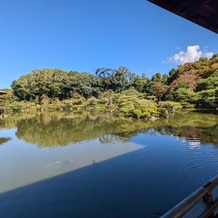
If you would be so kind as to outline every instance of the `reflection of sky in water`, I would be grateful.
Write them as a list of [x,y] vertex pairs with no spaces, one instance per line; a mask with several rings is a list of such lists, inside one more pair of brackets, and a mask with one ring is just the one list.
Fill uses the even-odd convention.
[[87,141],[80,143],[72,144],[63,147],[49,148],[39,148],[35,145],[26,143],[22,140],[18,140],[15,136],[16,129],[9,130],[5,130],[0,132],[1,135],[13,137],[13,140],[8,142],[4,146],[0,147],[0,169],[1,175],[0,188],[0,192],[2,192],[29,184],[64,173],[98,163],[102,161],[110,159],[143,148],[143,146],[132,143],[119,143],[121,142],[106,143],[102,144],[98,139],[91,141]]
[[0,137],[6,137],[11,138],[15,136],[16,134],[16,132],[17,128],[14,128],[10,129],[1,129],[0,132]]
[[[0,184],[0,192],[6,192],[1,197],[2,202],[6,202],[4,196],[8,196],[9,203],[7,207],[0,203],[0,215],[2,210],[7,211],[7,208],[15,208],[11,213],[17,215],[16,208],[20,208],[24,208],[20,214],[25,214],[27,209],[21,205],[28,205],[28,208],[35,213],[37,206],[46,205],[45,209],[50,213],[54,211],[54,214],[60,210],[69,211],[73,208],[77,211],[78,217],[94,217],[95,214],[107,214],[109,210],[113,214],[109,217],[116,217],[117,210],[123,213],[121,217],[127,217],[131,212],[135,215],[136,209],[144,215],[139,217],[158,217],[217,174],[218,174],[218,150],[211,144],[207,144],[196,149],[190,149],[190,138],[180,138],[171,134],[161,134],[153,129],[145,133],[136,134],[132,136],[129,142],[124,143],[116,141],[116,137],[107,137],[111,134],[106,135],[109,143],[101,143],[100,138],[88,141],[84,141],[79,143],[71,143],[66,146],[60,147],[38,147],[35,144],[27,143],[23,140],[19,140],[16,136],[16,129],[0,131],[0,137],[11,137],[11,140],[0,146],[0,171],[1,175]],[[69,213],[71,217],[76,217],[74,213]],[[18,200],[17,194],[23,198]],[[79,209],[86,207],[85,211]],[[38,204],[35,205],[34,197]],[[24,186],[18,190],[15,188]],[[41,211],[41,215],[44,215],[44,211]],[[194,143],[199,141],[194,139]],[[91,212],[93,216],[88,216]],[[30,186],[25,186],[29,184],[33,184]],[[93,211],[95,207],[97,212]],[[132,215],[128,217],[137,217]],[[86,215],[81,216],[81,213]]]

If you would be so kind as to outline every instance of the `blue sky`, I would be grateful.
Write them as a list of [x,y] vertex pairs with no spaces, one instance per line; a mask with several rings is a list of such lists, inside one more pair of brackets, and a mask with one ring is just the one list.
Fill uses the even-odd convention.
[[145,0],[0,0],[0,26],[1,30],[0,39],[0,88],[9,88],[13,80],[17,79],[21,76],[31,72],[32,69],[57,68],[64,70],[75,70],[81,72],[95,73],[95,70],[100,67],[106,67],[117,68],[120,66],[126,66],[130,71],[140,75],[144,73],[149,77],[158,72],[162,73],[167,73],[178,65],[189,61],[193,61],[197,59],[201,56],[206,56],[210,57],[213,53],[218,53],[218,35],[206,29],[177,16]]

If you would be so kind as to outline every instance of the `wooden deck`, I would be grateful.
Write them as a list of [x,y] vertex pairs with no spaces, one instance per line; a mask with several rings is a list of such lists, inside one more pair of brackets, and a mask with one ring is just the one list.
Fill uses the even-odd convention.
[[218,176],[213,179],[201,187],[169,211],[160,218],[178,218],[182,217],[191,218],[211,218],[218,217]]

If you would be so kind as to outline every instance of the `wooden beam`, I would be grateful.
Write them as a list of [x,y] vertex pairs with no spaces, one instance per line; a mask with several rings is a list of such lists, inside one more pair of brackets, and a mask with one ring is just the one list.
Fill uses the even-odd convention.
[[213,0],[191,0],[193,1],[187,0],[147,0],[175,14],[204,27],[216,33],[218,33],[218,2]]

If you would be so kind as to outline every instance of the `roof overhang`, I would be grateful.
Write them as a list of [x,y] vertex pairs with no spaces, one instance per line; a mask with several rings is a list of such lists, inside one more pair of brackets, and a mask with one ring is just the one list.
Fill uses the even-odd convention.
[[216,0],[147,0],[171,12],[189,20],[212,31],[216,33],[218,33],[218,1]]
[[3,95],[8,93],[4,91],[2,91],[0,90],[0,95]]

